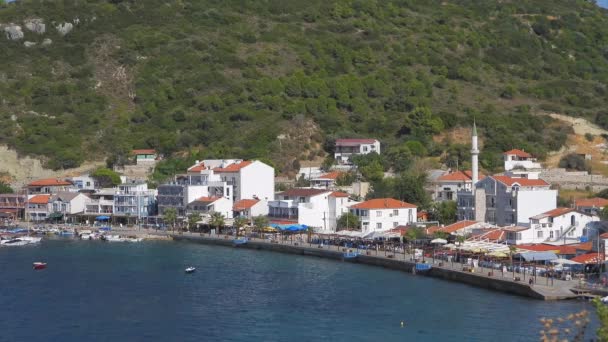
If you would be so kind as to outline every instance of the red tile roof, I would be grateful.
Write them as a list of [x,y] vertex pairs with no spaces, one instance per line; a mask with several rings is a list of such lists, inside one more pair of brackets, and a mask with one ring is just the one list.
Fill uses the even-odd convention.
[[53,179],[43,179],[34,181],[28,184],[28,187],[51,186],[69,186],[73,184],[69,182],[64,180],[57,179],[51,178]]
[[582,250],[589,251],[593,249],[593,242],[592,241],[588,242],[575,244],[568,245],[575,248],[578,250]]
[[186,171],[190,172],[198,172],[202,171],[206,169],[204,162],[199,162],[199,163],[192,166]]
[[531,158],[532,156],[532,155],[522,150],[517,149],[513,149],[509,151],[502,153],[505,155],[514,155],[523,158]]
[[328,196],[335,197],[349,197],[349,194],[348,194],[344,192],[335,191],[333,192]]
[[136,150],[132,150],[132,154],[137,155],[152,154],[156,154],[156,151],[153,149],[134,149]]
[[259,202],[261,201],[258,199],[243,199],[234,203],[233,208],[234,211],[242,211],[244,210],[249,209]]
[[28,202],[28,203],[35,204],[48,204],[48,203],[51,196],[46,194],[44,195],[37,195],[32,197]]
[[517,183],[521,186],[549,186],[549,184],[545,181],[541,179],[514,178],[513,177],[505,176],[492,176],[492,178],[508,186],[511,186]]
[[307,188],[293,188],[277,194],[279,196],[300,197],[309,197],[319,195],[325,193],[330,192],[330,190],[321,189]]
[[608,232],[606,233],[604,233],[600,235],[600,238],[608,238]]
[[561,207],[543,213],[532,217],[530,218],[536,219],[540,219],[548,217],[556,217],[572,212],[576,211],[576,209],[572,208]]
[[241,161],[240,163],[236,163],[230,164],[227,166],[223,168],[219,167],[219,168],[212,169],[216,172],[238,172],[243,168],[253,163],[251,162],[253,161]]
[[473,225],[477,224],[477,221],[463,220],[441,228],[439,230],[447,233],[451,233],[464,229]]
[[409,208],[417,208],[415,205],[405,202],[390,198],[377,198],[379,199],[374,199],[366,201],[350,206],[350,208],[355,209],[386,209]]
[[579,255],[569,260],[585,264],[591,264],[599,262],[601,262],[605,259],[603,254],[594,252],[595,253],[590,253]]
[[[468,170],[466,171],[457,171],[449,173],[439,177],[436,181],[452,181],[471,182],[472,180],[472,171]],[[484,177],[483,175],[479,174],[479,180],[483,179]]]
[[327,173],[315,178],[316,179],[321,179],[336,180],[339,176],[343,174],[342,172],[338,171],[334,171]]
[[495,228],[485,228],[487,229],[482,229],[476,234],[469,239],[476,240],[488,240],[493,242],[504,241],[506,232],[504,230]]
[[205,197],[201,197],[193,201],[193,202],[206,203],[212,203],[220,199],[222,197],[207,197],[203,196]]
[[544,251],[551,251],[557,254],[562,255],[575,255],[578,248],[578,244],[564,245],[537,244],[522,244],[517,246],[518,249],[523,249],[531,251],[535,251],[539,252]]
[[591,198],[579,199],[575,200],[575,206],[578,207],[587,207],[604,208],[602,207],[608,206],[608,199],[600,198],[601,197],[597,197],[595,198]]
[[376,142],[378,140],[374,139],[337,139],[336,142],[336,146],[350,146],[364,144],[372,144]]

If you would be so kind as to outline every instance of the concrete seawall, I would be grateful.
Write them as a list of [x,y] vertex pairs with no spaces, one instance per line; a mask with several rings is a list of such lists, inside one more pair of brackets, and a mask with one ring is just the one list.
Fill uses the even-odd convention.
[[[419,272],[418,274],[467,284],[478,287],[526,297],[544,300],[558,300],[575,298],[577,296],[568,289],[546,288],[542,286],[530,286],[523,282],[516,282],[509,279],[502,279],[489,277],[479,274],[438,267],[434,265],[429,272]],[[291,254],[314,256],[334,260],[343,260],[343,252],[336,250],[331,250],[327,248],[310,247],[302,245],[297,246],[288,244],[281,244],[254,240],[237,247],[242,248],[262,250]],[[408,261],[393,259],[379,256],[359,255],[353,262],[411,273],[415,267],[415,263]],[[186,241],[210,245],[234,247],[232,238],[221,238],[204,236],[184,235],[172,235],[174,241]]]

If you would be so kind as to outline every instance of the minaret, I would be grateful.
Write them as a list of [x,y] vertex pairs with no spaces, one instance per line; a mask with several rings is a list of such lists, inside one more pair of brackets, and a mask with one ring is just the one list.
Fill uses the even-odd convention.
[[475,190],[475,186],[479,179],[478,176],[478,157],[479,153],[478,144],[478,140],[476,126],[475,121],[474,124],[472,134],[471,162],[473,164],[471,165],[472,169],[472,187],[473,193]]

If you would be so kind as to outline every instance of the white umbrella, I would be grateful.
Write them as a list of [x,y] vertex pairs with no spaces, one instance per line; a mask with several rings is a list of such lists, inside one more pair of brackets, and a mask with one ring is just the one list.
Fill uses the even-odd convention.
[[431,241],[432,244],[447,244],[447,240],[440,238],[436,238]]
[[569,265],[579,264],[581,263],[570,260],[562,258],[558,258],[560,259],[551,260],[549,261],[550,263],[564,265],[564,264]]

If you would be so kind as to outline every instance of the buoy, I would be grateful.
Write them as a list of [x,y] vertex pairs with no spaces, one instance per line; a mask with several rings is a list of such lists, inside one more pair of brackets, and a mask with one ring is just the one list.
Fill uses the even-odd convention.
[[404,322],[402,320],[400,326],[401,324],[401,328],[405,327],[404,326]]

